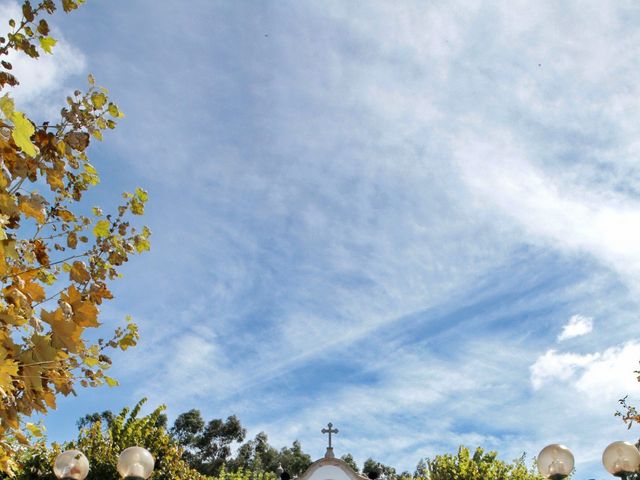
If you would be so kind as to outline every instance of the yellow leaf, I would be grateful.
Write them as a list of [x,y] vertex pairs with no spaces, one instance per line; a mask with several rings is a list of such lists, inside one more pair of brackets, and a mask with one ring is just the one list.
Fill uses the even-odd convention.
[[74,319],[77,324],[84,327],[98,327],[99,325],[97,318],[99,312],[97,307],[89,301],[84,301],[77,304],[73,304]]
[[98,359],[91,357],[85,357],[83,360],[83,361],[87,366],[92,367],[96,366],[99,362]]
[[16,249],[16,244],[15,240],[7,239],[5,240],[0,240],[0,274],[4,274],[8,273],[9,269],[9,265],[6,260],[9,258],[17,259],[18,255]]
[[71,212],[70,211],[63,208],[59,208],[56,210],[57,214],[63,221],[68,222],[75,221],[76,219],[75,215]]
[[107,220],[102,220],[98,222],[97,222],[95,226],[94,227],[93,232],[96,237],[107,237],[109,234],[110,222]]
[[148,239],[141,237],[137,237],[134,242],[136,250],[138,253],[142,253],[150,250],[150,243]]
[[40,39],[40,45],[42,49],[46,52],[50,54],[52,54],[52,47],[56,45],[57,41],[56,39],[49,37],[44,37]]
[[76,353],[82,348],[83,344],[81,337],[83,329],[72,320],[66,318],[61,309],[57,308],[54,312],[49,312],[43,309],[40,318],[51,326],[52,334],[52,346],[55,348],[65,348],[72,353]]
[[14,103],[13,99],[8,96],[8,94],[3,95],[5,96],[0,97],[0,109],[3,113],[6,118],[10,119],[14,111]]
[[56,407],[56,398],[52,391],[44,390],[41,395],[46,403],[50,408],[55,409]]
[[91,276],[89,272],[86,267],[85,263],[81,261],[75,261],[72,266],[70,272],[70,279],[75,282],[83,284],[90,280]]
[[7,193],[1,192],[0,195],[0,212],[6,215],[11,216],[17,212],[16,200],[15,196]]
[[119,383],[117,380],[107,376],[104,377],[104,378],[109,387],[114,387],[119,385]]
[[44,205],[46,204],[46,200],[40,194],[32,194],[28,196],[24,195],[19,198],[19,208],[27,217],[31,217],[37,220],[41,224],[45,223],[45,214]]
[[100,109],[105,105],[107,101],[107,96],[102,93],[94,93],[91,97],[91,101],[93,105],[96,109]]
[[67,291],[67,293],[61,294],[61,300],[68,302],[72,308],[73,318],[76,324],[83,327],[95,327],[99,326],[97,319],[99,311],[95,304],[88,300],[83,300],[82,296],[78,290],[72,285]]
[[33,436],[38,437],[42,437],[43,435],[43,428],[32,423],[26,423],[25,427],[26,427]]
[[43,301],[46,297],[44,289],[40,284],[32,282],[28,280],[25,283],[24,287],[21,287],[21,290],[30,297],[32,301],[37,301],[35,302]]
[[3,355],[0,361],[0,387],[7,393],[13,389],[13,377],[16,377],[18,374],[18,364],[13,360],[7,358]]
[[[50,186],[52,190],[60,190],[64,189],[64,183],[60,172],[53,170],[48,170],[46,176],[47,182]],[[59,145],[64,145],[64,143],[60,141]]]
[[112,117],[117,118],[122,118],[125,116],[124,115],[115,104],[111,103],[110,103],[108,107],[108,110]]
[[78,240],[77,235],[75,232],[69,232],[69,233],[67,237],[67,245],[69,248],[76,249]]
[[33,125],[22,112],[14,111],[11,116],[11,120],[13,121],[14,125],[11,135],[17,146],[21,148],[26,154],[33,157],[37,154],[38,150],[31,141],[30,138],[34,133],[35,129]]
[[26,436],[21,432],[19,431],[15,431],[14,434],[19,443],[23,445],[29,445],[30,443]]
[[86,172],[92,175],[98,175],[98,172],[94,166],[89,163],[86,163],[84,166]]
[[38,365],[23,365],[21,374],[22,372],[27,389],[36,392],[42,392],[44,389],[44,385],[42,377],[44,376],[44,372],[42,371],[42,367]]
[[148,194],[146,191],[139,187],[137,187],[135,191],[135,194],[140,201],[142,202],[146,202],[148,199]]
[[48,335],[40,335],[36,334],[31,337],[32,344],[31,355],[34,362],[53,362],[56,358],[58,352],[51,344],[51,337]]

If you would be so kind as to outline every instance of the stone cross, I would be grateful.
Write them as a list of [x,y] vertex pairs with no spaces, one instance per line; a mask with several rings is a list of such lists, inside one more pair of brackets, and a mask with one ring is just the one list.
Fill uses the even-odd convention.
[[332,450],[332,434],[336,434],[339,433],[339,429],[332,429],[333,425],[331,422],[327,424],[329,428],[323,428],[320,433],[327,434],[328,432],[329,438],[329,444],[328,448]]

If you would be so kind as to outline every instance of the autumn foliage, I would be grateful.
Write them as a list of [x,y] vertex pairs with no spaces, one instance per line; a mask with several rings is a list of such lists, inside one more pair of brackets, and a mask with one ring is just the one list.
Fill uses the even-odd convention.
[[[0,471],[10,473],[14,467],[15,447],[40,434],[40,429],[26,420],[35,412],[45,413],[56,406],[56,397],[74,393],[77,386],[117,385],[116,381],[105,374],[111,363],[108,353],[113,348],[125,349],[136,344],[139,333],[131,321],[95,342],[87,342],[85,332],[100,326],[98,319],[101,303],[114,298],[107,284],[120,275],[118,269],[134,254],[148,250],[150,231],[145,227],[137,231],[129,222],[130,216],[143,214],[147,193],[140,189],[124,194],[122,204],[111,214],[104,214],[100,208],[89,209],[82,201],[84,193],[99,182],[98,172],[90,162],[87,152],[92,140],[102,140],[104,132],[115,127],[122,114],[115,103],[109,100],[107,90],[96,85],[91,75],[86,92],[76,91],[68,97],[58,119],[37,123],[15,104],[11,91],[21,87],[8,59],[10,53],[26,55],[37,61],[38,56],[54,52],[56,40],[51,37],[46,17],[57,9],[54,0],[45,0],[33,5],[28,0],[22,4],[22,17],[9,22],[9,32],[0,38],[0,148],[2,164],[0,171]],[[84,0],[62,0],[59,4],[66,13],[75,10]]]

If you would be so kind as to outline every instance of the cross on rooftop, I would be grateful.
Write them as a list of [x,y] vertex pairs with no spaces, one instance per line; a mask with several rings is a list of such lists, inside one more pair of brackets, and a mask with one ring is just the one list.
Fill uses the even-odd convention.
[[329,436],[328,438],[329,444],[328,448],[332,450],[332,434],[336,434],[340,432],[339,431],[338,429],[332,429],[333,425],[330,421],[328,424],[329,429],[323,428],[320,433],[327,434],[327,432]]

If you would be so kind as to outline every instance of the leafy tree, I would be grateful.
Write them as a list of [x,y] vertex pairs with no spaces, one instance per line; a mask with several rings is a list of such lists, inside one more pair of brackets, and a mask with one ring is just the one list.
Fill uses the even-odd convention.
[[[102,140],[104,130],[115,128],[117,120],[123,116],[116,104],[109,100],[106,89],[97,87],[91,75],[87,92],[77,91],[67,98],[59,118],[37,123],[19,110],[7,89],[19,87],[19,80],[13,73],[7,55],[17,53],[36,59],[43,53],[51,54],[55,45],[45,16],[54,12],[58,3],[53,0],[42,0],[32,5],[28,0],[22,3],[22,18],[9,21],[10,32],[0,37],[0,432],[0,471],[9,472],[15,467],[16,445],[29,443],[29,435],[40,435],[39,429],[24,420],[35,412],[45,413],[56,406],[56,396],[73,394],[78,383],[83,386],[116,385],[117,381],[105,375],[111,363],[107,350],[114,348],[126,349],[136,344],[138,333],[134,322],[116,329],[113,336],[88,342],[84,332],[99,327],[98,315],[101,302],[113,298],[107,283],[119,276],[118,268],[133,254],[148,250],[150,231],[145,227],[139,232],[129,224],[128,216],[143,214],[147,193],[140,189],[124,195],[124,201],[115,214],[106,216],[99,207],[86,214],[88,208],[82,204],[83,193],[100,182],[97,170],[90,162],[87,153],[92,140]],[[59,0],[65,13],[75,9],[85,0]]]
[[272,471],[276,469],[279,461],[277,450],[269,444],[267,434],[263,432],[258,433],[253,441],[254,458],[251,467],[253,470],[260,471]]
[[272,472],[276,470],[279,464],[291,476],[301,475],[311,465],[312,461],[311,457],[303,451],[299,441],[295,440],[291,447],[284,447],[278,450],[269,444],[267,434],[261,431],[255,438],[241,445],[238,449],[235,459],[232,459],[227,462],[227,467],[230,471],[243,470]]
[[397,476],[395,468],[388,466],[376,461],[369,457],[364,463],[362,473],[372,479],[376,479],[383,476],[389,479],[393,479],[397,478]]
[[[253,439],[246,442],[239,447],[235,459],[230,459],[227,463],[227,469],[230,471],[244,470],[253,471],[275,471],[281,461],[278,450],[271,446],[268,441],[268,435],[264,432],[260,432]],[[291,473],[286,462],[281,466],[290,473]]]
[[428,468],[427,461],[424,459],[420,459],[417,465],[413,475],[414,478],[428,478]]
[[359,469],[355,460],[351,454],[347,453],[341,457],[341,461],[342,460],[350,466],[355,472],[359,472]]
[[194,468],[205,475],[217,475],[225,464],[231,459],[231,448],[233,443],[244,441],[246,431],[235,415],[229,416],[226,421],[215,419],[205,423],[199,411],[194,409],[179,415],[171,429],[171,435],[184,449],[183,458]]
[[485,453],[482,448],[477,448],[472,456],[468,448],[461,446],[456,455],[448,454],[436,456],[433,460],[427,460],[427,479],[432,480],[449,480],[453,479],[460,480],[544,480],[541,476],[528,469],[521,458],[509,464],[497,459],[497,452],[491,452]]
[[213,477],[208,477],[217,480],[277,480],[277,476],[274,472],[260,471],[254,471],[247,469],[242,468],[236,471],[229,471],[223,467],[217,476]]
[[87,428],[81,429],[77,440],[63,445],[54,445],[51,449],[47,449],[44,442],[25,450],[20,459],[21,467],[16,480],[56,480],[50,469],[55,456],[64,450],[74,448],[83,452],[89,460],[91,466],[88,480],[121,480],[116,470],[117,458],[121,451],[130,446],[138,445],[148,449],[157,461],[152,479],[157,480],[204,480],[205,478],[191,468],[181,457],[182,451],[163,426],[159,425],[159,419],[163,414],[164,406],[159,407],[149,415],[139,417],[140,410],[145,402],[144,398],[133,409],[125,408],[107,424],[100,419],[89,424]]
[[287,447],[283,447],[278,454],[278,461],[289,474],[293,476],[298,476],[305,472],[312,462],[311,456],[303,452],[299,441],[296,439],[293,443],[291,448]]
[[101,413],[96,412],[91,414],[87,414],[76,421],[76,425],[79,430],[86,428],[97,422],[101,422],[109,427],[111,425],[114,419],[114,414],[110,410],[106,410]]
[[[77,420],[76,425],[79,430],[89,427],[96,422],[100,422],[107,427],[110,427],[116,418],[114,414],[111,410],[106,410],[101,413],[95,412],[84,416]],[[166,428],[168,420],[166,413],[162,413],[157,417],[157,422],[155,426],[159,427]]]
[[279,464],[292,476],[302,474],[312,462],[311,457],[303,451],[299,441],[294,441],[291,447],[284,447],[279,450],[270,445],[266,433],[260,432],[252,439],[240,445],[237,449],[235,457],[231,457],[233,444],[243,441],[247,433],[236,416],[229,416],[226,421],[215,419],[206,423],[199,410],[193,409],[179,415],[170,431],[172,436],[184,449],[183,458],[195,469],[204,474],[218,476],[222,471],[229,472],[275,472]]

